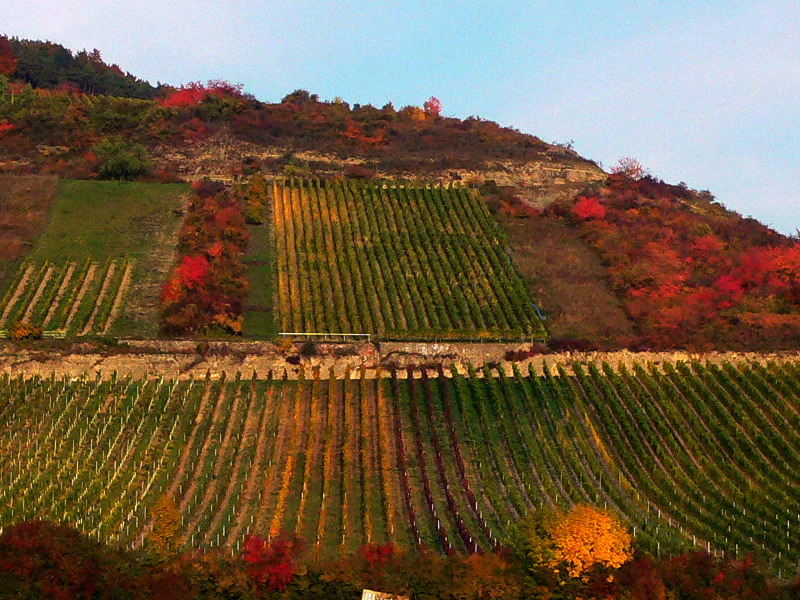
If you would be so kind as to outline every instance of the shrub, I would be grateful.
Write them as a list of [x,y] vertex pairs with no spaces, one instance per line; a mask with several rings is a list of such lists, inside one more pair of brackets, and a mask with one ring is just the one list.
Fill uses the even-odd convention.
[[315,343],[309,341],[302,344],[299,351],[300,355],[304,357],[309,357],[317,355],[317,347]]
[[145,148],[140,144],[131,145],[121,139],[112,140],[107,138],[92,149],[100,161],[99,168],[100,176],[107,179],[132,179],[138,176],[146,174],[152,170],[152,164]]
[[12,340],[39,339],[42,337],[42,329],[27,322],[21,322],[15,324],[11,329],[9,333]]

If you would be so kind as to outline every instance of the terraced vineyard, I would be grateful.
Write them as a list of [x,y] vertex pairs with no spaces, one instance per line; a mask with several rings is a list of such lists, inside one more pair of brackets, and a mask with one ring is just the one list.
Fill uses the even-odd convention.
[[56,337],[79,336],[108,333],[118,315],[130,283],[134,263],[130,260],[108,261],[100,263],[88,259],[80,263],[68,260],[59,264],[47,261],[41,263],[27,262],[22,265],[0,301],[0,337],[7,337],[9,328],[19,323],[30,324],[42,330],[44,334]]
[[226,381],[0,379],[0,525],[36,516],[67,521],[96,536],[138,545],[152,526],[148,511],[162,494],[170,492],[182,511],[185,544],[238,547],[247,532],[273,535],[283,529],[298,531],[322,556],[356,548],[365,541],[391,541],[411,548],[424,544],[448,553],[493,548],[519,516],[541,507],[586,502],[607,506],[623,516],[644,548],[661,555],[692,545],[733,556],[751,551],[766,558],[777,572],[794,569],[800,556],[793,533],[800,523],[800,363],[711,366],[680,363],[615,370],[603,365],[575,366],[574,375],[557,366],[559,376],[493,372],[451,373],[384,373],[382,378],[323,379],[317,371],[306,380]]
[[273,184],[275,233],[278,259],[278,308],[283,332],[366,333],[409,339],[507,339],[544,338],[545,330],[506,250],[507,241],[482,200],[466,187],[417,187],[368,183],[276,179]]

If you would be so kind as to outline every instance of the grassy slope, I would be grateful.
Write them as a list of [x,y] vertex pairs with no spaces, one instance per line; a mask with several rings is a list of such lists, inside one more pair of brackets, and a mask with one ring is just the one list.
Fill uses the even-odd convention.
[[188,189],[182,184],[151,184],[143,183],[64,180],[59,183],[49,222],[29,256],[31,260],[44,261],[82,260],[89,256],[97,260],[128,257],[136,259],[133,287],[129,290],[125,309],[112,330],[112,334],[124,336],[151,336],[156,334],[158,327],[158,290],[174,257],[174,237],[182,219],[180,212],[180,196]]
[[498,220],[505,230],[512,248],[516,265],[527,284],[530,293],[547,316],[546,326],[554,338],[586,339],[615,346],[623,342],[633,334],[633,322],[628,318],[610,287],[605,270],[597,254],[578,236],[578,232],[552,216],[533,219],[517,219],[498,214]]
[[15,272],[22,258],[27,254],[46,223],[46,218],[56,193],[58,178],[49,176],[34,176],[0,175],[0,285],[4,284]]
[[274,338],[278,331],[273,311],[273,301],[275,278],[275,266],[276,260],[273,236],[271,206],[266,206],[264,223],[260,225],[247,225],[250,238],[244,261],[246,266],[246,277],[250,285],[244,308],[244,336],[262,339]]

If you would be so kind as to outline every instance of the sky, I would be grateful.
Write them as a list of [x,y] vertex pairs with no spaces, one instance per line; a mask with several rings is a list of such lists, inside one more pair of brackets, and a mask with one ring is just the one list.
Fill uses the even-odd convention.
[[793,235],[800,226],[800,0],[490,0],[481,1],[305,0],[104,0],[4,0],[0,16],[0,33],[30,39],[48,39],[74,50],[98,48],[105,59],[144,79],[175,84],[221,78],[239,84],[262,101],[275,102],[296,89],[305,89],[329,100],[338,96],[353,104],[421,105],[432,94],[442,101],[444,114],[461,118],[476,115],[535,135],[548,142],[571,143],[580,154],[609,168],[623,156],[635,157],[657,178],[712,192],[725,206]]

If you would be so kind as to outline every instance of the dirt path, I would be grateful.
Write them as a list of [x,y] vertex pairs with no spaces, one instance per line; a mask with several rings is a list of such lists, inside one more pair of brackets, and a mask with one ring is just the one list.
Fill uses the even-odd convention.
[[77,313],[81,303],[94,277],[97,270],[97,263],[92,263],[90,266],[82,283],[79,291],[71,308],[66,322],[63,329],[68,331]]
[[109,331],[111,327],[118,317],[122,306],[122,302],[131,284],[132,280],[133,263],[129,261],[126,264],[121,283],[106,321],[102,329],[102,334],[106,335]]
[[293,403],[294,407],[288,451],[281,478],[281,486],[279,490],[276,507],[270,523],[269,532],[270,538],[279,534],[282,528],[283,518],[286,505],[291,488],[291,482],[294,472],[298,450],[301,446],[300,439],[303,433],[302,423],[305,412],[304,407],[305,386],[298,386],[294,393]]
[[279,412],[278,419],[278,425],[274,449],[264,477],[263,486],[260,493],[261,500],[257,517],[255,523],[255,531],[264,532],[267,528],[271,518],[270,511],[273,498],[277,488],[281,483],[280,473],[282,472],[288,451],[287,446],[288,442],[287,438],[290,434],[293,426],[294,402],[294,390],[291,390],[292,398],[287,398],[285,392],[286,385],[278,385],[277,403]]
[[109,286],[111,285],[117,266],[115,262],[111,262],[108,267],[100,290],[95,302],[94,307],[86,324],[80,334],[82,336],[87,335],[92,331],[96,317],[102,303],[107,295]]
[[220,524],[227,508],[231,501],[231,498],[236,488],[238,474],[241,468],[245,447],[252,442],[258,442],[250,439],[256,435],[260,422],[259,416],[255,412],[255,396],[254,385],[251,383],[249,388],[247,412],[245,416],[245,420],[234,462],[230,472],[231,476],[226,489],[225,494],[220,503],[206,533],[206,540],[210,539],[211,534],[215,531]]
[[378,428],[380,439],[379,444],[383,490],[385,501],[387,535],[389,543],[398,543],[397,528],[400,524],[398,520],[397,507],[394,503],[395,498],[401,498],[401,487],[394,467],[397,463],[395,448],[392,443],[392,428],[391,417],[386,401],[383,381],[376,382],[377,388],[376,393]]
[[[307,450],[304,469],[303,484],[300,505],[298,511],[298,520],[296,529],[299,534],[304,526],[311,527],[312,525],[305,525],[309,520],[313,520],[313,528],[317,528],[319,511],[307,515],[307,506],[309,497],[312,491],[311,483],[322,461],[318,458],[324,447],[324,430],[327,425],[326,419],[322,417],[327,415],[327,411],[320,411],[320,403],[322,386],[320,377],[317,372],[313,384],[310,413],[310,424],[308,438],[306,446]],[[305,536],[305,539],[311,539],[311,536]]]
[[[211,431],[216,423],[218,423],[224,400],[225,388],[220,386],[215,402],[214,408],[211,417],[211,422],[209,426],[209,431]],[[185,512],[198,484],[198,477],[193,476],[190,480],[190,484],[182,496],[179,506],[180,512]],[[193,470],[193,474],[197,474],[198,470],[202,470],[203,465],[210,450],[211,446],[208,440],[208,433],[207,431],[206,438],[203,442],[200,453],[198,457]],[[180,483],[180,478],[176,480]]]
[[329,379],[325,396],[326,400],[326,410],[325,429],[322,439],[324,439],[322,502],[320,508],[315,537],[314,555],[318,558],[321,551],[321,543],[324,538],[331,504],[331,487],[333,479],[336,475],[334,467],[334,454],[338,437],[338,431],[336,415],[337,408],[336,395],[330,392],[335,391],[335,382]]
[[28,264],[13,294],[6,305],[0,318],[0,326],[4,325],[13,307],[24,292],[32,275],[34,268],[33,264]]
[[[265,454],[268,443],[272,441],[272,450],[274,454],[274,438],[268,439],[268,426],[270,422],[269,417],[276,411],[274,390],[271,386],[265,393],[266,400],[262,410],[257,432],[254,432],[257,437],[256,444],[256,450],[241,500],[241,506],[252,507],[258,483],[266,474],[261,465],[265,458]],[[233,546],[242,531],[249,524],[241,517],[232,529],[226,541],[226,546]],[[260,506],[250,511],[250,517],[253,523]],[[254,396],[250,403],[258,404]],[[242,516],[247,517],[246,513],[242,512]],[[254,388],[253,395],[258,394]]]
[[176,470],[167,493],[174,496],[182,480],[185,473],[189,458],[190,451],[194,444],[200,427],[205,419],[212,390],[212,385],[208,382],[206,382],[201,398],[194,424],[190,435],[184,446],[179,460],[179,464]]
[[56,312],[71,282],[77,266],[75,262],[70,262],[63,280],[48,310],[42,325],[43,330],[50,323]]
[[[230,486],[230,480],[222,480],[221,475],[223,467],[228,464],[227,455],[231,445],[231,439],[236,420],[238,416],[241,403],[241,388],[237,387],[221,444],[218,449],[212,473],[212,483],[205,489],[201,502],[192,511],[192,516],[186,528],[185,535],[190,536],[195,532],[202,516],[211,503],[214,491],[219,489],[219,485]],[[213,439],[207,439],[205,446],[210,446],[214,444]],[[210,530],[201,533],[206,537]]]
[[30,319],[35,307],[41,298],[49,282],[53,275],[55,268],[51,263],[47,268],[37,289],[34,295],[25,310],[21,319],[22,322],[26,322]]

